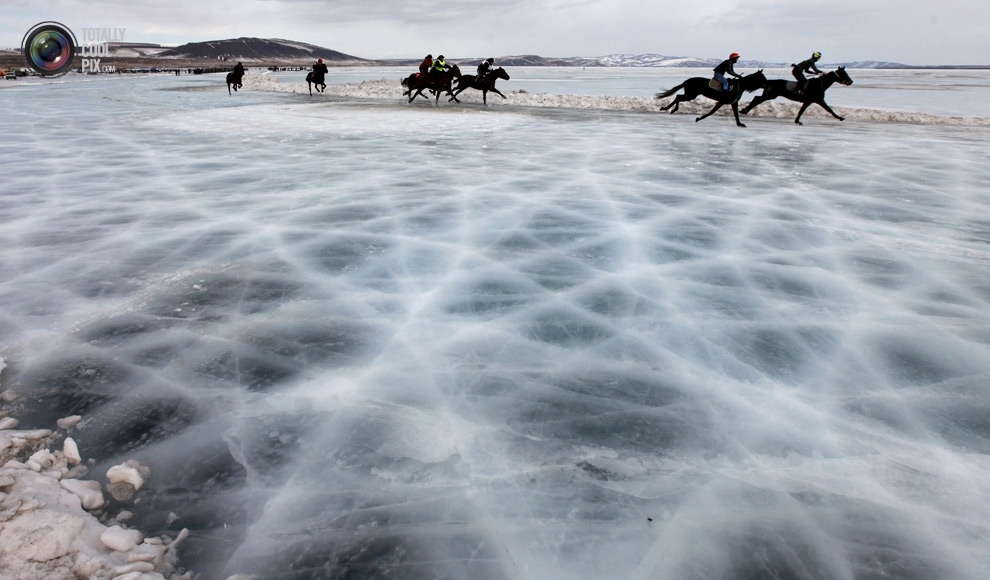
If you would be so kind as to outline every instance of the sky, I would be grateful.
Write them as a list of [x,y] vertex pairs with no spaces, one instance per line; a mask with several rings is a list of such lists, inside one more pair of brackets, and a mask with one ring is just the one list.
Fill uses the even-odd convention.
[[961,64],[990,66],[990,0],[707,0],[703,2],[662,0],[395,0],[330,1],[316,0],[171,0],[50,0],[43,2],[0,0],[0,48],[18,48],[26,31],[39,22],[51,20],[67,25],[79,38],[81,27],[126,28],[125,41],[173,44],[242,37],[281,38],[314,44],[366,59],[420,58],[426,53],[444,53],[448,58],[491,57],[531,54],[553,57],[654,54],[719,58],[738,51],[744,60],[792,63],[816,50],[823,53],[823,63],[875,60],[918,65]]

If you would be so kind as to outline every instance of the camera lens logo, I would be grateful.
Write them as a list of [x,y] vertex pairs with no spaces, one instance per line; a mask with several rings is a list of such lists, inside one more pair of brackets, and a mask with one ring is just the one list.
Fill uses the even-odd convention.
[[76,52],[77,42],[71,31],[65,26],[56,22],[48,22],[39,23],[30,29],[22,41],[22,51],[28,62],[29,66],[43,76],[59,76],[65,74],[70,69]]

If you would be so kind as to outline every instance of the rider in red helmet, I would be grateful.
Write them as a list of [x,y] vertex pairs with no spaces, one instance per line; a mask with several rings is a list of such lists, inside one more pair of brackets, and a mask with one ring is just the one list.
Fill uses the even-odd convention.
[[726,74],[730,75],[736,78],[742,78],[733,70],[733,65],[739,60],[740,55],[734,52],[730,54],[728,59],[723,61],[713,69],[714,71],[714,78],[721,83],[723,91],[727,91],[729,87],[727,79],[725,77]]
[[320,78],[324,75],[328,74],[328,66],[324,63],[322,58],[319,58],[317,62],[313,66],[313,72]]

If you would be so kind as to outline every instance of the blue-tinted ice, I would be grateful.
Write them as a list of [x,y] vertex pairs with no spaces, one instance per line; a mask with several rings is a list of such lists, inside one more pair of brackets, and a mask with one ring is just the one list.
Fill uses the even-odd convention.
[[148,531],[191,528],[184,564],[212,578],[252,572],[263,578],[680,579],[983,579],[990,564],[990,173],[986,128],[815,121],[800,129],[787,120],[763,120],[742,131],[722,117],[695,124],[692,117],[333,101],[247,91],[229,99],[218,77],[82,81],[0,91],[5,137],[0,143],[0,350],[7,361],[4,384],[20,392],[25,429],[77,412],[88,420],[75,438],[97,475],[124,458],[137,458],[154,469],[135,522]]

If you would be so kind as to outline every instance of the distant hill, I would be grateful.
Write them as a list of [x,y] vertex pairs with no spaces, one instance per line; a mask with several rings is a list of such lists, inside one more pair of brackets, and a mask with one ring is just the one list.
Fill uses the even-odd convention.
[[[674,57],[654,54],[636,55],[616,54],[596,58],[601,66],[624,67],[676,67],[705,68],[717,66],[723,59],[678,56]],[[818,65],[827,67],[843,66],[850,68],[913,68],[908,65],[897,63],[877,61],[859,61],[847,63],[827,63]],[[779,68],[790,68],[792,63],[760,61],[754,60],[740,60],[736,65],[740,69],[764,68],[768,69]]]
[[[422,58],[375,60],[361,58],[316,45],[284,39],[265,39],[250,37],[189,43],[176,47],[165,47],[153,44],[133,43],[109,43],[113,56],[182,59],[219,59],[270,62],[274,61],[308,63],[320,57],[330,64],[416,66]],[[686,56],[669,56],[657,54],[612,54],[598,57],[545,57],[537,55],[508,55],[495,57],[497,66],[616,67],[709,68],[716,66],[723,59]],[[879,61],[857,61],[845,63],[824,63],[824,67],[844,66],[854,69],[970,68],[983,68],[987,67],[946,66],[917,67],[899,63]],[[741,69],[763,68],[768,69],[790,68],[791,63],[742,60],[736,66]],[[481,62],[483,57],[447,59],[465,66],[472,66]]]
[[[495,58],[497,66],[602,66],[598,59],[577,57],[562,58],[544,57],[533,55],[521,55],[517,56],[503,56]],[[465,62],[477,64],[483,59],[455,59],[459,62]]]
[[281,39],[264,39],[249,37],[242,38],[190,43],[162,51],[157,56],[180,58],[203,58],[216,59],[222,57],[232,60],[254,61],[259,60],[313,60],[320,58],[332,62],[353,62],[367,60],[326,48],[305,43]]

